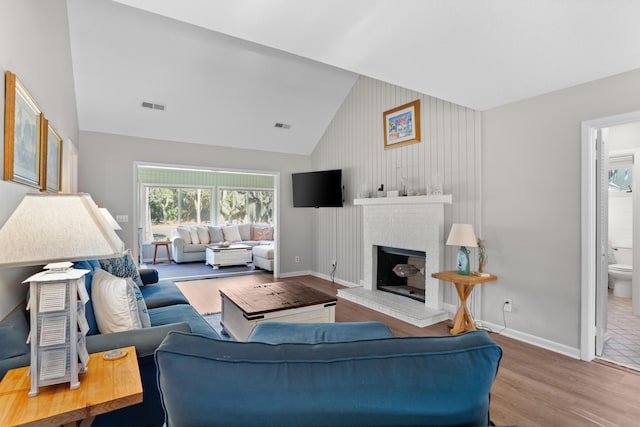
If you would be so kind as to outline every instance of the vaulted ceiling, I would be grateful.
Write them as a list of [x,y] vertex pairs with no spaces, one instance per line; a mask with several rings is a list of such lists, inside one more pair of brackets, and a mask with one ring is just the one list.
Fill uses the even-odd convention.
[[[234,0],[67,0],[74,72],[80,129],[149,138],[301,154],[310,154],[360,74],[470,107],[482,110],[638,68],[640,68],[640,2],[629,0],[326,0]],[[164,110],[142,107],[143,102],[165,106]]]

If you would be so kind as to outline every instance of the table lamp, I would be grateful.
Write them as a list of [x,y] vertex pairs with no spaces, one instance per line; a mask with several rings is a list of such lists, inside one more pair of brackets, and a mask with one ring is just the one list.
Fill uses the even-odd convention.
[[30,367],[31,389],[28,396],[37,396],[39,386],[70,382],[70,389],[79,387],[78,373],[86,369],[87,354],[84,339],[88,326],[84,317],[84,305],[89,299],[84,285],[86,270],[74,270],[70,261],[111,258],[121,256],[125,246],[88,194],[28,193],[0,230],[0,267],[22,267],[48,264],[43,272],[35,274],[24,281],[29,284],[30,337],[31,357]]
[[453,224],[446,244],[450,246],[460,246],[457,258],[457,273],[463,275],[469,275],[470,271],[469,254],[467,247],[477,247],[477,242],[473,227],[471,224]]

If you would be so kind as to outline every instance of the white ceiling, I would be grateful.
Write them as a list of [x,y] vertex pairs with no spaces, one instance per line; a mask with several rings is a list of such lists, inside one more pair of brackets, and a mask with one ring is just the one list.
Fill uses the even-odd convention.
[[[287,0],[90,0],[68,0],[72,51],[80,129],[171,140],[304,154],[310,154],[359,74],[375,78],[479,110],[486,109],[593,80],[640,68],[640,1],[630,0]],[[141,109],[139,104],[144,100],[168,105],[166,113]],[[275,121],[293,125],[289,131],[273,128]]]

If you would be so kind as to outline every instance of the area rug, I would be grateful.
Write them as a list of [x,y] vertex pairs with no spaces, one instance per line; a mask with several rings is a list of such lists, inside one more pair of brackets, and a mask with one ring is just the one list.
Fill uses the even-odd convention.
[[219,291],[224,287],[242,284],[254,284],[269,283],[274,281],[272,274],[258,274],[246,275],[239,277],[227,277],[199,280],[180,281],[176,282],[176,286],[180,289],[193,307],[203,316],[209,314],[221,312],[221,303]]
[[156,265],[147,264],[146,267],[156,269],[161,280],[183,281],[188,280],[235,276],[249,274],[261,274],[267,272],[252,265],[248,267],[244,265],[236,266],[225,266],[215,269],[203,262],[177,263],[173,262],[170,264],[154,264]]
[[226,340],[233,341],[233,338],[229,335],[223,333],[223,328],[221,324],[221,313],[213,313],[202,316],[212,327],[215,330],[222,340]]

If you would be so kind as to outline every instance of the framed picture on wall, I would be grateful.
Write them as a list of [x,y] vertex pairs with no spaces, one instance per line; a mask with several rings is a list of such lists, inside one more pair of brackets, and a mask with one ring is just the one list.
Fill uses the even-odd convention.
[[59,192],[61,189],[62,167],[62,156],[63,140],[51,125],[47,122],[46,142],[43,155],[46,159],[43,174],[44,177],[42,190],[49,192]]
[[44,117],[40,109],[32,97],[16,76],[8,70],[5,74],[5,116],[4,179],[42,189],[43,182],[42,169],[42,132]]
[[420,142],[420,101],[416,100],[384,112],[383,114],[384,126],[384,149],[399,147]]

